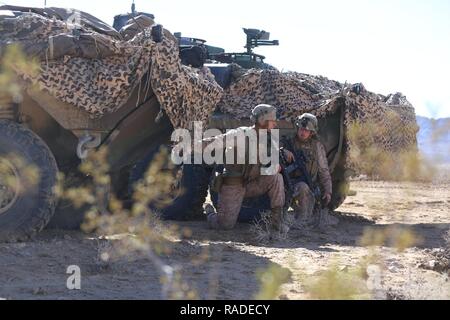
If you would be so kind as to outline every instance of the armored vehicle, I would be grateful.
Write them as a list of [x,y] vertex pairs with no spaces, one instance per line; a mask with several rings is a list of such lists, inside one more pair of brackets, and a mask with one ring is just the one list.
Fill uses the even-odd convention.
[[[83,212],[75,210],[67,201],[58,202],[55,188],[59,170],[74,187],[89,179],[76,170],[91,151],[107,145],[109,151],[107,160],[112,178],[112,191],[125,201],[129,200],[134,185],[142,176],[146,168],[161,147],[171,148],[170,137],[175,127],[194,120],[206,120],[211,128],[225,130],[249,124],[247,116],[227,102],[237,88],[249,82],[240,77],[256,77],[264,91],[250,100],[276,104],[281,95],[267,96],[267,87],[289,83],[315,103],[327,101],[326,112],[319,118],[321,130],[320,135],[326,147],[333,178],[334,195],[329,208],[336,209],[346,197],[350,172],[345,165],[344,149],[346,144],[344,127],[345,109],[350,105],[343,94],[344,85],[323,78],[304,75],[283,75],[264,61],[264,57],[253,52],[258,45],[278,45],[278,41],[270,41],[267,32],[254,29],[244,29],[247,36],[246,53],[227,53],[221,48],[206,45],[203,40],[170,34],[152,21],[153,15],[137,13],[134,7],[131,14],[116,16],[113,28],[84,12],[78,12],[76,28],[67,22],[74,19],[73,12],[58,8],[29,8],[2,6],[0,10],[0,22],[4,36],[0,45],[2,49],[17,41],[27,52],[39,56],[42,74],[37,78],[23,74],[19,77],[22,93],[20,99],[3,93],[0,100],[0,241],[27,240],[47,226],[67,228],[78,228],[83,218]],[[199,165],[185,165],[173,169],[179,172],[172,203],[161,211],[163,218],[176,220],[203,219],[202,206],[207,196],[211,177],[218,168]],[[267,205],[267,200],[263,198],[246,200],[241,213],[241,221],[252,221]],[[280,126],[284,135],[294,134],[293,117],[283,116]],[[202,96],[203,109],[189,108],[188,98]],[[35,179],[30,179],[26,168],[36,168]],[[205,67],[215,76],[215,81],[205,74]],[[291,113],[296,116],[305,109],[300,108]],[[204,119],[194,119],[199,113]],[[131,33],[133,25],[138,32]],[[213,203],[218,199],[212,193]],[[277,104],[289,105],[281,101]],[[103,107],[109,103],[110,109]]]

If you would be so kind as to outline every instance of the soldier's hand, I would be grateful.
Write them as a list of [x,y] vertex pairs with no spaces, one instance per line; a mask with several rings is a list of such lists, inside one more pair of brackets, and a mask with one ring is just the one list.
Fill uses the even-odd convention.
[[277,168],[276,166],[277,170],[277,173],[281,173],[282,172],[282,168],[281,165],[277,164]]
[[324,195],[322,199],[324,200],[324,204],[327,206],[331,202],[331,198],[332,198],[331,194],[328,193]]
[[291,163],[295,161],[295,158],[293,153],[288,150],[284,149],[285,156],[287,161],[289,162],[287,163]]

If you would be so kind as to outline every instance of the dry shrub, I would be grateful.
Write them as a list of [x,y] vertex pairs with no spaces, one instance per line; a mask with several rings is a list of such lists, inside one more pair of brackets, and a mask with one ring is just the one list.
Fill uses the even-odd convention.
[[157,155],[147,171],[143,179],[135,185],[134,202],[130,210],[123,207],[123,203],[110,193],[110,183],[109,168],[107,164],[107,148],[102,148],[90,154],[88,159],[80,165],[80,170],[91,178],[93,183],[86,186],[64,190],[63,196],[79,206],[90,205],[83,228],[86,232],[93,232],[106,239],[116,236],[115,246],[105,251],[101,248],[100,258],[105,263],[113,256],[128,256],[133,253],[149,258],[160,274],[163,299],[194,299],[199,297],[182,278],[182,270],[178,267],[171,266],[163,260],[171,254],[173,248],[170,239],[178,236],[174,228],[168,228],[162,224],[157,213],[150,209],[150,203],[162,203],[167,202],[167,196],[171,190],[173,182],[173,176],[170,172],[162,170],[168,158],[167,152],[163,150]]
[[319,275],[304,277],[304,285],[307,292],[311,299],[318,300],[350,300],[368,298],[370,297],[366,284],[366,282],[357,271],[357,269],[344,271],[340,269],[336,263],[332,263],[326,270],[320,272]]
[[284,217],[283,222],[287,227],[280,231],[275,231],[271,225],[271,211],[265,211],[261,213],[261,218],[253,223],[251,227],[251,231],[257,243],[265,244],[269,243],[273,241],[284,241],[288,240],[289,229],[294,222],[291,214],[285,214]]
[[21,94],[22,88],[17,73],[18,72],[29,77],[35,77],[38,75],[40,68],[37,60],[26,56],[21,49],[19,45],[15,44],[8,46],[4,52],[0,52],[0,101],[8,97],[12,97],[12,102],[20,102],[22,98]]
[[[420,155],[415,144],[411,144],[407,147],[400,145],[405,143],[400,141],[397,147],[392,141],[389,146],[386,141],[389,135],[395,135],[397,136],[402,135],[394,130],[399,126],[406,126],[401,123],[396,124],[397,118],[393,118],[392,122],[390,127],[380,127],[376,122],[353,122],[349,125],[347,133],[350,147],[349,150],[349,160],[359,174],[364,174],[373,179],[380,180],[413,181],[432,181],[437,173],[435,165]],[[403,128],[404,131],[412,131],[414,128],[408,129]]]
[[288,282],[290,278],[290,271],[287,269],[275,264],[271,264],[266,270],[257,270],[257,276],[261,284],[260,291],[256,294],[255,299],[258,300],[271,300],[275,299],[279,296],[280,292],[281,286]]
[[[26,192],[25,188],[39,184],[40,180],[40,169],[36,166],[31,164],[27,164],[23,158],[15,154],[9,154],[0,158],[0,177],[1,189],[9,190],[13,189],[17,189],[18,193]],[[22,181],[20,184],[14,173],[14,170],[21,173]],[[0,198],[2,195],[0,193]]]
[[363,235],[359,241],[360,245],[367,247],[378,247],[387,246],[395,248],[398,252],[402,252],[409,248],[419,245],[423,242],[422,238],[411,230],[407,228],[396,226],[390,226],[380,230],[370,227],[366,228]]

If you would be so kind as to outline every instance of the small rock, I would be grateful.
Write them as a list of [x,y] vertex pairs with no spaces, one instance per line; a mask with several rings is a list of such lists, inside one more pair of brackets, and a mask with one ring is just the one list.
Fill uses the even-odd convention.
[[391,273],[398,273],[399,269],[395,266],[389,266],[388,269]]
[[406,268],[403,265],[394,259],[390,260],[388,260],[389,265],[388,270],[390,266],[391,267],[392,267],[398,270]]
[[428,267],[432,269],[434,269],[436,266],[436,260],[432,260],[428,262]]
[[342,272],[347,272],[349,268],[349,267],[345,265],[346,266],[343,266],[339,267],[339,271]]

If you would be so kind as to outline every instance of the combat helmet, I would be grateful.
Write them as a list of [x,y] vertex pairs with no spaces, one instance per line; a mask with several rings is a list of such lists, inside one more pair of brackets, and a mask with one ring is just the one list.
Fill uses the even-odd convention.
[[277,114],[276,116],[277,111],[276,107],[266,104],[260,104],[255,107],[252,111],[251,120],[256,123],[256,122],[261,121],[276,121],[277,119]]
[[305,113],[297,118],[294,123],[297,128],[303,128],[310,131],[314,132],[316,135],[318,132],[318,122],[317,117],[309,113]]

